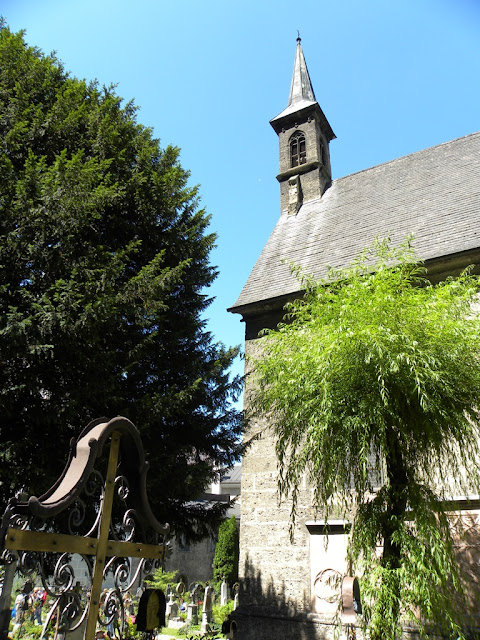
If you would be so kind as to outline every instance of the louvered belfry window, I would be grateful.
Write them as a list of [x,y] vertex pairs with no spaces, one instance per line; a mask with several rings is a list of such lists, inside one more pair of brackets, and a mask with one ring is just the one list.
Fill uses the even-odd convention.
[[290,153],[291,167],[295,167],[302,164],[306,164],[306,150],[305,135],[301,132],[297,132],[290,138]]

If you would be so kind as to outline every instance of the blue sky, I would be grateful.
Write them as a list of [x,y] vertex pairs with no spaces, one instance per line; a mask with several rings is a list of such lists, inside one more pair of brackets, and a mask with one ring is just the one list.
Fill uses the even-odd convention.
[[191,182],[201,185],[202,204],[212,216],[211,229],[218,234],[218,246],[211,258],[221,272],[210,293],[216,298],[208,313],[209,327],[216,339],[228,345],[243,343],[243,328],[239,316],[226,313],[226,308],[234,303],[279,215],[278,158],[277,138],[268,121],[287,106],[298,28],[316,97],[338,138],[331,143],[332,173],[335,178],[480,130],[480,2],[476,0],[301,0],[202,0],[37,0],[1,0],[0,12],[13,30],[25,29],[27,41],[48,53],[54,50],[73,76],[117,84],[118,95],[139,105],[138,122],[151,127],[162,143],[180,146],[182,165],[191,171]]

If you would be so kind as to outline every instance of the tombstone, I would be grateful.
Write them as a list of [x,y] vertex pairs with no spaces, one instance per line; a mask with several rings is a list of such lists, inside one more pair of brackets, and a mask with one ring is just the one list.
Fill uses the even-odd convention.
[[220,604],[223,605],[227,604],[228,598],[228,586],[226,582],[225,577],[223,577],[220,593]]
[[[25,577],[36,570],[43,583],[48,585],[47,593],[52,605],[44,625],[45,630],[50,621],[57,620],[58,639],[61,633],[67,640],[80,635],[89,640],[94,638],[98,619],[101,587],[106,574],[115,567],[115,609],[111,615],[122,634],[125,622],[121,605],[123,593],[144,574],[150,572],[164,560],[169,527],[157,522],[149,506],[145,481],[146,466],[143,447],[139,432],[129,419],[118,417],[109,421],[105,419],[93,420],[81,433],[77,440],[72,439],[68,462],[58,481],[43,496],[19,496],[10,499],[0,524],[0,562],[4,564],[7,579],[0,595],[0,640],[6,640],[8,631],[11,579],[14,568]],[[69,561],[73,554],[80,554],[87,567],[89,597],[86,606],[75,589],[75,570]],[[44,567],[51,565],[55,561],[55,571],[52,581],[44,574]],[[141,559],[137,569],[132,571],[132,558]],[[106,450],[108,454],[108,463],[101,454]],[[99,623],[105,628],[106,621]]]
[[189,587],[191,602],[190,600],[191,605],[196,603],[196,596],[201,586],[197,583],[192,582]]
[[185,585],[183,581],[181,581],[177,584],[176,589],[176,593],[179,599],[178,604],[178,614],[179,616],[181,612],[186,612],[186,606],[184,598],[184,596],[186,589]]
[[166,606],[166,620],[172,620],[178,616],[178,605],[174,598],[174,591],[170,589],[169,596],[169,600]]
[[212,608],[213,590],[211,586],[207,584],[205,589],[203,611],[202,615],[201,632],[204,633],[208,633],[210,629],[210,624],[212,620]]
[[178,596],[181,597],[185,592],[185,585],[182,580],[176,585],[176,589],[175,590]]
[[237,624],[235,620],[233,620],[230,625],[230,628],[227,634],[227,639],[229,640],[233,640],[235,636],[237,629]]
[[190,594],[191,600],[187,607],[187,623],[194,625],[198,625],[198,606],[195,601],[195,597],[198,591],[199,587],[198,583],[192,583],[190,586]]
[[[75,624],[75,630],[72,630],[69,634],[68,640],[83,640],[85,635],[87,620],[86,618],[78,624]],[[78,598],[77,602],[80,601],[74,608],[74,609],[81,612],[81,606],[82,590],[81,585],[79,581],[77,581],[74,588],[74,592],[76,593]]]
[[164,593],[159,589],[146,589],[142,595],[138,606],[138,610],[136,618],[136,622],[137,630],[143,632],[150,633],[155,629],[165,626],[165,622],[166,602]]
[[136,591],[135,596],[136,600],[139,601],[140,601],[141,597],[146,589],[147,587],[145,581],[143,584],[139,585]]
[[169,620],[173,620],[177,618],[178,618],[179,608],[178,603],[174,600],[170,607]]
[[191,624],[192,625],[197,625],[198,623],[198,608],[197,604],[193,603],[189,603],[187,607],[187,620],[186,618],[187,623]]
[[233,640],[237,629],[237,625],[236,621],[231,619],[231,613],[224,621],[222,624],[221,630],[228,640]]
[[233,585],[234,601],[233,609],[235,610],[238,606],[239,602],[239,591],[240,587],[238,582]]
[[355,624],[357,620],[357,615],[362,614],[362,608],[359,583],[357,578],[352,576],[345,576],[342,581],[342,607],[341,618],[342,624],[351,625]]
[[336,615],[341,597],[342,585],[342,578],[348,573],[347,558],[347,548],[350,530],[351,526],[349,522],[336,520],[327,521],[306,522],[309,533],[311,592],[312,599],[311,604],[312,611],[323,616],[332,617]]

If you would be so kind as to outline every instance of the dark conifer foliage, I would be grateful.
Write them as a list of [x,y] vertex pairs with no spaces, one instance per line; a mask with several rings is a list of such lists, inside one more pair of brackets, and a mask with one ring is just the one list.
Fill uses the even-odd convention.
[[125,415],[140,429],[150,467],[148,492],[157,517],[194,537],[222,518],[222,507],[206,510],[192,499],[207,488],[216,468],[231,464],[237,457],[241,420],[229,403],[239,390],[239,380],[229,381],[228,370],[238,351],[215,344],[206,329],[203,313],[211,301],[204,292],[217,275],[208,258],[216,237],[207,231],[209,216],[199,207],[197,188],[188,184],[189,173],[180,166],[178,148],[161,148],[149,129],[137,123],[135,105],[123,103],[114,90],[71,77],[55,56],[47,56],[26,44],[23,33],[14,34],[3,24],[0,33],[0,492],[2,505],[20,486],[41,495],[59,475],[66,459],[69,442],[93,417]]

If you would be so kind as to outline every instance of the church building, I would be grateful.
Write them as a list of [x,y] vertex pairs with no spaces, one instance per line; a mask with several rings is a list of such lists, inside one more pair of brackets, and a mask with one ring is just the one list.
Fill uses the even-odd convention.
[[[325,276],[327,267],[344,268],[377,238],[389,237],[393,245],[399,245],[409,233],[414,236],[414,248],[427,267],[429,278],[434,282],[456,274],[471,264],[480,266],[480,132],[476,133],[333,180],[329,145],[336,136],[315,97],[300,41],[298,37],[288,106],[269,122],[279,138],[280,216],[239,297],[229,311],[240,314],[245,324],[246,356],[258,352],[258,333],[264,328],[274,328],[282,318],[285,303],[301,295],[297,279],[291,274],[290,265],[294,264],[317,279]],[[329,521],[329,545],[325,548],[325,522],[315,520],[311,506],[311,491],[306,485],[299,496],[294,542],[289,539],[290,504],[278,505],[276,456],[271,438],[261,434],[249,448],[243,460],[241,485],[240,572],[242,587],[239,607],[236,613],[236,640],[310,639],[333,638],[333,620],[337,606],[337,596],[332,590],[330,576],[346,574],[346,534],[349,522]],[[467,504],[474,529],[480,532],[479,500]],[[263,424],[251,424],[251,435],[263,431]],[[248,378],[245,398],[248,403]]]

